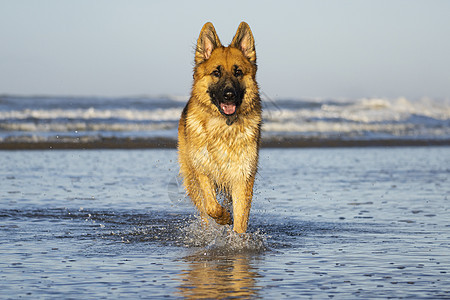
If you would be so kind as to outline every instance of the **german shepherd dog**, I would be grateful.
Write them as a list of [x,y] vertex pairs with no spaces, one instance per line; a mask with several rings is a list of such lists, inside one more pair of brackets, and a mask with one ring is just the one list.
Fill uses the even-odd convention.
[[[195,51],[194,79],[191,96],[181,115],[178,131],[178,151],[181,176],[187,193],[199,211],[204,223],[208,223],[207,216],[211,217],[219,224],[233,224],[233,230],[238,233],[246,233],[253,194],[253,187],[257,169],[262,117],[262,108],[255,76],[257,71],[255,45],[253,35],[247,23],[242,21],[229,47],[223,47],[212,23],[206,23],[201,30]],[[223,195],[233,211],[233,223],[229,211],[217,201],[218,194]]]

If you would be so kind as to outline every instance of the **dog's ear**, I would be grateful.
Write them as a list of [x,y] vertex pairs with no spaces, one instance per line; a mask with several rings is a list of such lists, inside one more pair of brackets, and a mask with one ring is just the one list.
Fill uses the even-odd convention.
[[212,23],[208,22],[203,27],[198,38],[197,43],[195,54],[195,60],[196,66],[203,62],[207,60],[211,55],[211,54],[214,49],[222,46],[218,36]]
[[256,63],[256,55],[254,38],[252,34],[251,30],[248,24],[244,22],[241,22],[233,39],[230,46],[240,49],[243,53],[252,63]]

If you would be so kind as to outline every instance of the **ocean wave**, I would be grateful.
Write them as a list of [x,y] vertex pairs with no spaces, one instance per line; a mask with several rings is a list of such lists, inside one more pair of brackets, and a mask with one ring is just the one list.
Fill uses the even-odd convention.
[[[281,137],[285,136],[324,137],[348,139],[354,138],[375,139],[382,137],[407,138],[421,137],[425,139],[450,139],[450,101],[425,98],[415,101],[404,98],[393,99],[379,98],[365,98],[357,100],[337,99],[316,99],[263,101],[263,135]],[[0,103],[0,141],[29,134],[38,138],[48,139],[63,135],[79,137],[85,136],[132,137],[152,137],[157,136],[174,138],[185,99],[155,98],[157,99],[139,98],[114,99],[108,98],[72,98],[68,99],[48,98],[30,98],[10,97]]]
[[369,123],[378,122],[397,122],[406,121],[413,116],[422,116],[437,120],[450,120],[450,103],[442,102],[442,103],[426,99],[415,102],[411,102],[404,98],[400,98],[395,100],[391,100],[374,98],[375,99],[361,99],[355,102],[346,102],[338,104],[334,103],[333,104],[325,103],[321,105],[319,109],[314,108],[310,109],[285,109],[281,108],[273,109],[264,112],[265,120],[284,122],[292,120],[296,122],[302,122],[326,120],[337,120],[351,122]]

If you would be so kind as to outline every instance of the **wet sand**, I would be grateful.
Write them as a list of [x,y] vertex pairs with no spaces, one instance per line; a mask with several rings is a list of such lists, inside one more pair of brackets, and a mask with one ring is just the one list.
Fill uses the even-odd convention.
[[[28,141],[28,139],[11,141],[7,139],[0,142],[0,150],[46,150],[77,149],[160,149],[160,148],[173,149],[178,145],[176,139],[168,138],[106,138],[86,139],[82,140],[75,138],[68,138],[62,137],[57,139],[41,141]],[[366,140],[362,139],[348,140],[308,138],[282,137],[269,137],[261,139],[261,148],[324,148],[347,147],[387,147],[410,146],[450,146],[450,140],[426,139],[370,139]]]

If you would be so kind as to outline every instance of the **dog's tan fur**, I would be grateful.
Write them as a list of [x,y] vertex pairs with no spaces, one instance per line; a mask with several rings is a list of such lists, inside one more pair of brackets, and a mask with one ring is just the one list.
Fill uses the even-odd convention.
[[[217,193],[225,194],[228,200],[232,201],[234,231],[242,233],[247,230],[248,221],[253,193],[253,186],[257,170],[261,122],[261,104],[257,84],[255,78],[257,67],[254,40],[251,30],[246,23],[242,21],[229,47],[222,46],[214,28],[211,23],[207,23],[203,26],[198,39],[195,57],[194,79],[191,97],[183,111],[179,124],[178,133],[178,149],[180,169],[186,191],[206,222],[208,215],[220,224],[231,224],[231,216],[227,209],[221,206],[217,200]],[[213,104],[209,92],[210,86],[216,83],[218,79],[212,74],[219,65],[225,76],[230,76],[236,66],[242,70],[242,75],[238,79],[240,84],[245,90],[242,102],[233,116],[221,114],[217,106]]]

